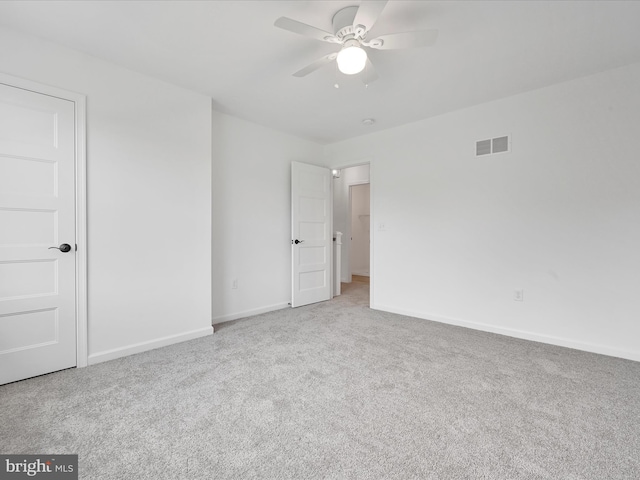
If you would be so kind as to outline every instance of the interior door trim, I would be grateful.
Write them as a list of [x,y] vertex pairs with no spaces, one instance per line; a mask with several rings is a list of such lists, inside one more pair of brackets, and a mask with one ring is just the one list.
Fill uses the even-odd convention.
[[69,91],[10,75],[0,72],[0,83],[13,87],[67,100],[74,103],[75,122],[74,128],[75,138],[75,190],[76,250],[76,293],[75,297],[76,321],[76,358],[77,368],[86,367],[88,363],[88,325],[87,280],[87,225],[86,162],[86,96],[78,93]]

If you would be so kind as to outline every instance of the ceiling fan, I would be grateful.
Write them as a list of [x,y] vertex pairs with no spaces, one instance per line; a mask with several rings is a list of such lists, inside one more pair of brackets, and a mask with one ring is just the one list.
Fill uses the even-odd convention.
[[363,0],[359,6],[353,6],[342,8],[333,16],[332,23],[334,34],[286,17],[280,17],[274,22],[275,26],[292,32],[322,41],[336,44],[342,47],[339,51],[324,56],[293,74],[297,77],[303,77],[336,59],[338,68],[343,74],[351,75],[363,72],[362,79],[366,85],[379,78],[364,48],[370,48],[380,50],[387,50],[419,47],[433,45],[438,37],[438,30],[428,30],[388,34],[369,39],[368,34],[386,5],[388,1]]

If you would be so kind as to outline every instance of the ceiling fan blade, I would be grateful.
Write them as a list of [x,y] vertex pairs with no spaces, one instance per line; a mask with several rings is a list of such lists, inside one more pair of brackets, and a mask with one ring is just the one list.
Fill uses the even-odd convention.
[[366,86],[378,79],[379,77],[373,65],[368,58],[365,67],[361,75],[361,79]]
[[370,30],[376,22],[379,16],[385,7],[388,0],[377,1],[373,0],[363,0],[360,5],[356,13],[353,24],[355,26],[360,25],[364,26],[366,31]]
[[383,35],[369,41],[363,42],[364,45],[375,49],[384,50],[410,48],[434,45],[438,36],[438,30],[426,30],[424,31],[409,32]]
[[339,43],[338,39],[333,34],[286,17],[280,17],[273,23],[276,27],[319,40],[334,43]]
[[337,53],[333,53],[322,57],[314,62],[293,74],[293,76],[298,77],[303,77],[325,65],[333,61],[337,57]]

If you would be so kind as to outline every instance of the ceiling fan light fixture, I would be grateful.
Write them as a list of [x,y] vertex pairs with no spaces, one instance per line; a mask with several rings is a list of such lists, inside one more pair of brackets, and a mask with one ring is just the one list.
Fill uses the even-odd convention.
[[364,70],[367,60],[367,55],[364,49],[360,47],[357,41],[353,42],[347,42],[342,50],[338,54],[337,59],[336,59],[339,71],[347,75],[351,75],[359,73]]

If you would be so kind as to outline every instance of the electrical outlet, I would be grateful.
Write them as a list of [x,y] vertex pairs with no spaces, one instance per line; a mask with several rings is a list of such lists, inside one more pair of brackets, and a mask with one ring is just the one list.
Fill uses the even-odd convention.
[[524,299],[524,293],[523,289],[516,289],[514,292],[514,301],[518,301],[522,302]]
[[378,230],[381,231],[386,231],[386,224],[381,222],[381,223],[378,224]]
[[238,279],[234,279],[232,283],[232,289],[238,289]]

